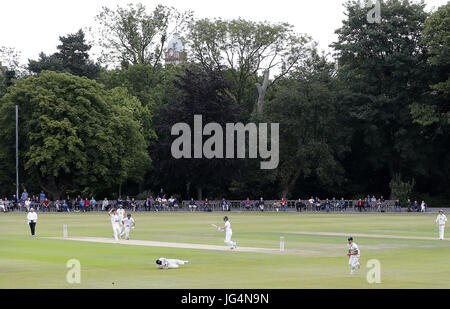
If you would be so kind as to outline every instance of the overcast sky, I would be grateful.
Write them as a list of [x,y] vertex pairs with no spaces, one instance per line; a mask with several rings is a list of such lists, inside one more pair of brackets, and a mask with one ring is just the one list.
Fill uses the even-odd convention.
[[[330,52],[328,45],[337,39],[333,31],[339,28],[344,17],[343,0],[200,0],[93,0],[0,0],[0,46],[12,47],[21,52],[21,62],[26,63],[28,58],[36,59],[41,51],[48,54],[56,51],[56,47],[59,43],[59,36],[75,33],[78,29],[96,25],[94,18],[104,5],[114,9],[118,5],[124,6],[128,3],[143,3],[150,11],[157,4],[173,6],[179,10],[193,10],[196,18],[211,17],[220,17],[228,19],[240,17],[256,21],[287,22],[295,26],[295,31],[310,34],[319,44],[319,48]],[[445,4],[448,0],[426,0],[428,11]]]

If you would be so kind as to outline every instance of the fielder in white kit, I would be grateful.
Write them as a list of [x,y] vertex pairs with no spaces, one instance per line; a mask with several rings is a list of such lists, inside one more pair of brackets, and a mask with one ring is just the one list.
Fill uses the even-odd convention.
[[127,214],[127,218],[123,219],[122,221],[123,227],[124,225],[124,230],[120,235],[121,239],[125,234],[126,240],[129,240],[130,229],[134,229],[135,227],[135,221],[131,216],[131,214]]
[[119,215],[118,217],[117,212],[115,209],[111,209],[108,213],[110,217],[113,230],[114,234],[114,238],[117,242],[119,239],[119,235],[121,231],[121,228],[119,220]]
[[122,234],[123,222],[125,214],[125,210],[124,210],[122,205],[120,205],[120,206],[117,210],[117,214],[119,217],[119,223],[121,228],[120,230],[120,234]]
[[347,256],[349,256],[349,262],[348,262],[351,267],[351,270],[350,275],[353,275],[356,267],[360,268],[359,257],[360,259],[360,251],[357,245],[353,242],[353,238],[349,236],[348,241],[348,251]]
[[437,215],[436,222],[438,223],[439,229],[439,240],[444,240],[444,237],[445,225],[447,221],[447,217],[444,215],[444,211],[442,210],[440,210],[438,216]]
[[183,265],[189,262],[187,260],[171,259],[167,259],[162,257],[157,260],[156,261],[157,267],[160,269],[175,269],[179,268],[179,265]]

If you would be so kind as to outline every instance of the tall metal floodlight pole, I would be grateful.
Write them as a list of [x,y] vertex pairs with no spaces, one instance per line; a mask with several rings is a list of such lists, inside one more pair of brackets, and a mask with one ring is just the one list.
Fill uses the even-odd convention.
[[19,148],[18,141],[18,105],[16,105],[16,194],[17,202],[19,199],[19,159],[19,155],[18,146]]

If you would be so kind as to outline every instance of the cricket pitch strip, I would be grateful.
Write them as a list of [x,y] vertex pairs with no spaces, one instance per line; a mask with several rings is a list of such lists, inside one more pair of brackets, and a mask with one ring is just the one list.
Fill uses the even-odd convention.
[[156,247],[164,247],[177,248],[192,249],[209,250],[224,251],[247,252],[260,253],[283,254],[308,255],[310,252],[306,250],[302,250],[292,249],[288,250],[280,251],[280,249],[272,248],[243,247],[237,247],[236,249],[230,250],[230,248],[226,246],[199,244],[184,243],[164,242],[157,241],[137,240],[121,240],[117,241],[113,239],[108,238],[94,237],[49,237],[52,239],[78,241],[104,243],[127,245],[147,246]]

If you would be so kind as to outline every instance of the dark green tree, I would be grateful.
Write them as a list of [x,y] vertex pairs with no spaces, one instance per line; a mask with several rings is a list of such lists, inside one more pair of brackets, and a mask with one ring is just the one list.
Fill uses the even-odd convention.
[[92,46],[86,43],[84,31],[80,30],[74,34],[70,34],[65,37],[60,37],[61,44],[57,46],[58,52],[48,56],[41,52],[38,60],[29,60],[28,70],[38,75],[42,70],[48,70],[58,72],[66,72],[78,76],[84,76],[91,79],[97,77],[100,71],[100,67],[98,64],[94,64],[89,58],[89,51]]
[[[346,107],[349,117],[346,123],[351,123],[354,129],[352,144],[352,159],[348,167],[352,178],[356,182],[370,184],[360,190],[381,190],[388,191],[388,183],[397,173],[409,177],[413,174],[426,176],[426,159],[430,149],[425,147],[418,126],[414,125],[410,112],[410,107],[413,102],[422,96],[428,86],[429,70],[427,48],[422,40],[425,21],[428,15],[424,9],[426,4],[407,1],[388,0],[381,2],[381,23],[369,23],[367,18],[368,8],[361,7],[359,1],[349,1],[346,5],[348,18],[343,21],[343,26],[337,30],[338,41],[332,45],[336,50],[339,66],[339,77],[345,88],[342,94],[342,102]],[[387,175],[387,179],[377,178],[378,175]],[[376,179],[374,186],[369,182]]]
[[178,192],[186,192],[185,197],[190,197],[190,189],[196,189],[198,198],[202,198],[204,190],[213,187],[218,188],[222,192],[226,191],[231,180],[233,169],[234,160],[215,159],[174,159],[171,153],[171,144],[178,136],[171,136],[171,129],[174,124],[182,122],[188,124],[192,130],[192,141],[194,132],[194,115],[202,115],[204,124],[212,122],[219,123],[224,129],[226,123],[234,123],[238,119],[239,109],[230,96],[229,84],[223,78],[219,71],[213,70],[205,70],[199,66],[194,64],[186,67],[183,73],[174,82],[180,94],[158,110],[155,129],[158,136],[158,144],[152,150],[152,156],[158,164],[153,176],[166,187]]
[[141,123],[136,119],[136,112],[142,112],[140,102],[125,90],[118,88],[106,92],[102,85],[90,80],[63,73],[44,71],[37,77],[30,77],[17,82],[0,101],[0,157],[2,161],[2,175],[14,175],[14,171],[15,147],[15,105],[19,105],[20,163],[25,172],[22,176],[22,183],[29,184],[35,181],[55,199],[60,198],[68,190],[82,191],[86,188],[97,190],[111,189],[129,179],[140,181],[151,164]]
[[[280,123],[280,166],[275,170],[279,191],[279,197],[296,197],[292,194],[308,194],[299,186],[307,180],[312,181],[318,186],[329,188],[343,183],[344,177],[344,170],[339,160],[347,149],[345,138],[346,130],[342,128],[342,111],[336,99],[336,82],[334,76],[334,65],[326,60],[325,56],[313,51],[304,64],[292,73],[290,77],[281,81],[273,99],[267,103],[264,115],[266,120]],[[326,188],[321,191],[326,193]]]

